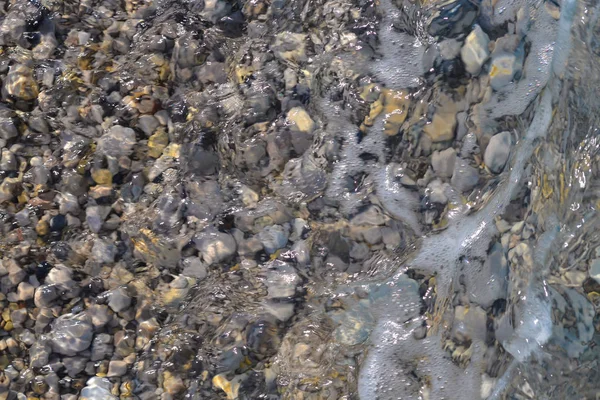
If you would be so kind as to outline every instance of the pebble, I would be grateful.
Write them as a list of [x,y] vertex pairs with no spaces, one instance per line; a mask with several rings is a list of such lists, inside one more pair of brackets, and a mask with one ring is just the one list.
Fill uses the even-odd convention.
[[596,282],[600,283],[600,259],[593,259],[590,264],[589,270],[589,274],[591,278],[593,278]]
[[292,128],[304,133],[312,133],[315,127],[315,124],[308,113],[301,107],[294,107],[288,111],[287,119],[292,126]]
[[107,377],[120,377],[126,374],[128,367],[127,363],[125,361],[119,360],[112,360],[114,361],[110,361],[108,370]]
[[93,336],[93,326],[88,315],[84,312],[79,314],[67,314],[61,315],[52,325],[51,340],[52,350],[58,353],[69,356],[73,356],[82,351],[86,350],[92,342]]
[[92,258],[97,262],[103,264],[113,264],[118,251],[116,246],[107,240],[102,238],[98,238],[94,240],[94,244],[92,248]]
[[115,125],[98,140],[97,151],[112,157],[118,158],[122,156],[129,156],[133,151],[133,147],[136,142],[136,137],[133,129],[125,127],[119,125]]
[[462,60],[465,65],[465,69],[472,75],[478,75],[480,72],[482,67],[489,57],[490,54],[489,49],[489,36],[483,31],[479,25],[475,25],[473,29],[466,39],[464,45],[460,51]]
[[265,250],[268,254],[273,254],[278,250],[286,246],[289,236],[289,229],[281,225],[272,225],[274,226],[265,227],[258,235],[258,237],[263,246]]
[[221,262],[233,256],[237,248],[235,240],[232,236],[226,233],[211,231],[205,231],[195,236],[193,240],[197,249],[204,262],[207,266]]
[[4,80],[4,89],[8,95],[24,101],[30,101],[36,99],[39,93],[39,89],[37,84],[33,77],[33,71],[24,65],[18,64],[10,67],[10,69]]
[[86,383],[86,385],[81,391],[79,399],[82,400],[96,400],[100,399],[105,400],[118,400],[117,396],[113,396],[111,392],[112,388],[112,383],[108,379],[99,377],[91,377]]
[[452,112],[447,112],[442,110],[434,115],[431,122],[425,126],[424,131],[429,137],[433,143],[443,142],[448,141],[453,139],[455,134],[455,128],[457,123],[456,118],[456,113]]
[[107,294],[108,300],[108,306],[115,312],[121,312],[127,309],[131,305],[132,299],[128,294],[125,288],[120,287],[111,291]]
[[183,269],[181,273],[183,275],[195,278],[199,280],[205,279],[208,274],[207,268],[198,257],[186,257],[182,262]]
[[441,177],[447,178],[451,177],[453,173],[456,160],[456,152],[453,148],[449,148],[442,151],[435,151],[432,155],[431,161],[433,169],[436,174]]
[[462,44],[460,40],[454,39],[447,39],[442,41],[438,44],[440,55],[443,59],[448,60],[455,59],[460,53]]
[[493,136],[490,140],[486,148],[484,155],[484,162],[491,171],[496,174],[502,172],[510,154],[512,138],[510,132],[504,131]]
[[451,185],[461,192],[467,192],[471,190],[478,184],[479,180],[479,175],[478,170],[473,167],[469,165],[468,161],[457,157],[456,160],[454,170],[451,181]]

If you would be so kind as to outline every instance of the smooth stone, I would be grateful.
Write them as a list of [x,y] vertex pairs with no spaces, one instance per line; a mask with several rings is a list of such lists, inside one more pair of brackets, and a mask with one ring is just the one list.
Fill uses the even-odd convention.
[[54,352],[69,356],[73,356],[82,351],[86,350],[92,342],[93,336],[93,326],[88,315],[84,312],[79,314],[65,314],[56,319],[52,325],[51,340],[51,344]]
[[216,231],[207,231],[196,235],[193,240],[204,262],[209,265],[223,261],[235,254],[237,246],[234,238],[228,234]]
[[287,229],[281,225],[272,225],[274,226],[265,227],[258,235],[259,239],[261,242],[265,250],[269,254],[273,254],[278,250],[286,246],[289,236],[289,229]]
[[208,273],[207,268],[198,257],[189,257],[182,260],[183,268],[181,274],[187,276],[195,278],[199,280],[205,279]]
[[126,310],[130,306],[132,301],[125,288],[121,287],[113,290],[108,293],[108,306],[115,312],[120,312]]
[[110,361],[108,370],[107,377],[120,377],[126,374],[128,367],[127,363],[125,361],[119,360],[112,360],[114,361]]
[[133,129],[125,127],[119,125],[115,125],[98,140],[97,151],[99,153],[118,158],[124,156],[129,156],[133,151],[133,147],[136,142],[136,136]]
[[442,41],[438,44],[440,56],[446,60],[450,60],[456,58],[460,54],[461,48],[461,42],[456,39],[447,39]]
[[465,68],[470,74],[475,75],[479,74],[483,65],[488,59],[490,54],[488,46],[490,41],[488,35],[483,31],[479,25],[475,25],[475,27],[467,37],[464,45],[461,50],[461,58],[465,66]]
[[501,173],[510,155],[512,138],[510,132],[504,131],[493,136],[490,140],[486,148],[484,155],[484,162],[489,169],[494,173]]
[[452,186],[461,192],[466,192],[472,190],[477,184],[479,180],[479,175],[478,170],[473,167],[469,165],[468,161],[462,159],[457,157],[451,181]]
[[453,173],[456,160],[456,152],[453,148],[449,148],[442,151],[435,151],[432,155],[431,163],[434,171],[438,176],[442,177],[447,178],[451,177]]
[[591,263],[589,269],[589,273],[590,277],[594,279],[596,282],[600,283],[600,259],[593,259]]
[[112,395],[111,391],[112,387],[112,383],[108,379],[99,377],[92,377],[86,382],[86,386],[82,390],[79,399],[82,400],[96,400],[100,399],[105,400],[118,400],[117,397]]

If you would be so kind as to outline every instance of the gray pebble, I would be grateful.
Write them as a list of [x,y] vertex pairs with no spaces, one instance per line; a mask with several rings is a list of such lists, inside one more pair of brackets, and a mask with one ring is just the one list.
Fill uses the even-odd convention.
[[160,124],[158,120],[155,117],[151,115],[141,115],[138,121],[138,128],[140,128],[148,137],[152,135],[156,129]]
[[104,359],[111,355],[114,351],[114,347],[112,343],[113,338],[108,334],[102,333],[97,335],[93,340],[91,352],[91,361],[99,361]]
[[94,244],[92,250],[92,258],[97,262],[103,264],[112,264],[114,261],[118,251],[116,246],[109,241],[105,239],[98,238],[94,240]]
[[129,156],[133,151],[133,147],[136,142],[135,132],[131,128],[127,128],[122,126],[117,125],[114,126],[98,140],[97,151],[100,153],[114,157]]
[[68,356],[73,356],[89,347],[92,341],[93,335],[93,326],[88,315],[84,312],[79,314],[65,314],[56,319],[52,326],[51,339],[51,343],[53,351]]
[[442,151],[435,151],[432,155],[431,161],[433,169],[436,174],[441,177],[447,178],[451,177],[453,173],[456,160],[456,152],[453,148],[449,148]]
[[289,234],[289,229],[281,225],[274,225],[272,226],[266,227],[260,232],[258,236],[265,250],[269,254],[274,254],[277,250],[286,246],[288,240]]
[[478,170],[473,167],[469,165],[468,161],[464,160],[460,158],[456,158],[456,161],[451,181],[452,186],[461,192],[465,192],[469,191],[474,188],[477,184],[479,180],[479,175]]
[[131,305],[131,298],[128,294],[125,288],[121,287],[113,290],[108,293],[108,305],[113,311],[118,312],[124,311],[126,309]]
[[201,280],[205,279],[208,273],[207,268],[201,261],[198,257],[187,257],[182,262],[183,266],[182,275],[192,277]]
[[490,140],[486,148],[484,155],[484,162],[489,169],[494,173],[501,173],[510,155],[512,138],[510,132],[504,131],[493,136]]
[[82,390],[79,399],[82,400],[96,400],[100,399],[105,400],[117,400],[117,398],[111,394],[112,384],[108,379],[104,378],[96,377],[92,377],[86,382],[86,386]]
[[234,255],[237,247],[234,238],[228,234],[216,231],[205,231],[195,236],[193,240],[204,262],[209,265],[223,261]]

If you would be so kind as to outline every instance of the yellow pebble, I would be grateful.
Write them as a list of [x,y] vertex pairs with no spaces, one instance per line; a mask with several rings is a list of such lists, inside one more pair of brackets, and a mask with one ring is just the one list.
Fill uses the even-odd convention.
[[233,400],[237,398],[238,396],[239,384],[233,384],[229,381],[222,375],[216,375],[212,381],[214,386],[224,391],[227,396],[227,399]]
[[156,158],[160,157],[163,151],[167,146],[169,142],[168,134],[164,130],[159,128],[149,139],[148,144],[149,149],[148,153],[150,157]]
[[310,133],[314,130],[315,124],[309,114],[301,107],[294,107],[288,111],[287,118],[288,120],[298,131],[303,132]]
[[93,171],[92,171],[91,175],[93,180],[99,185],[108,185],[106,186],[112,185],[112,176],[111,172],[107,169],[98,169]]
[[39,236],[44,236],[48,234],[50,230],[50,228],[48,222],[44,220],[40,220],[36,226],[36,231]]

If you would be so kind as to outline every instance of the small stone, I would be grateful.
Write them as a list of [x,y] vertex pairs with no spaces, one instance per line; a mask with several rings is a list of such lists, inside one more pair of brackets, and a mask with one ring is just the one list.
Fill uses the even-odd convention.
[[600,259],[593,259],[590,265],[589,272],[590,277],[594,279],[596,282],[600,283]]
[[41,368],[48,364],[51,351],[50,346],[46,343],[42,341],[37,341],[29,348],[30,366],[33,368]]
[[101,154],[105,154],[117,158],[124,156],[129,156],[133,151],[133,147],[136,142],[136,137],[133,129],[125,127],[119,125],[115,125],[98,140],[97,151]]
[[234,238],[228,234],[220,232],[203,232],[197,235],[193,240],[204,262],[208,265],[220,262],[234,255],[237,247]]
[[172,374],[168,371],[164,371],[164,376],[163,387],[168,394],[173,395],[177,394],[185,390],[185,386],[181,378]]
[[456,113],[452,112],[446,112],[443,111],[435,113],[431,122],[424,127],[424,131],[429,137],[433,143],[448,141],[454,138],[457,121],[456,120]]
[[17,290],[17,294],[19,301],[26,301],[34,298],[35,288],[30,284],[26,282],[21,282],[18,286]]
[[300,33],[282,32],[277,35],[273,44],[271,47],[276,56],[285,61],[290,61],[295,63],[305,61],[306,59],[306,48],[305,43],[306,39],[306,35]]
[[61,232],[67,225],[67,221],[65,216],[61,214],[59,214],[51,218],[49,226],[51,232]]
[[39,93],[38,85],[37,84],[33,77],[33,71],[29,68],[23,65],[18,64],[11,67],[4,81],[4,89],[8,95],[24,101],[30,101],[36,99]]
[[108,379],[99,377],[92,377],[86,382],[86,386],[82,389],[80,395],[79,400],[96,400],[100,399],[105,400],[118,400],[118,398],[112,395],[111,391],[112,387],[112,383]]
[[439,48],[440,55],[443,59],[447,60],[451,60],[457,57],[461,51],[461,42],[456,39],[447,39],[442,41],[438,44]]
[[449,148],[442,151],[435,151],[432,155],[431,161],[433,169],[436,174],[441,177],[448,178],[452,176],[454,170],[454,166],[456,161],[456,152],[453,148]]
[[124,287],[120,287],[108,293],[108,299],[109,297],[108,306],[115,312],[120,312],[126,310],[131,304],[131,299]]
[[101,185],[112,185],[112,173],[107,169],[96,169],[98,170],[93,170],[91,174],[92,178],[96,184]]
[[71,377],[75,377],[81,372],[85,369],[88,360],[87,357],[79,356],[75,356],[73,357],[63,357],[62,360],[63,364],[65,367],[69,376]]
[[510,132],[504,131],[493,136],[490,140],[486,148],[484,155],[484,162],[489,169],[494,173],[501,173],[509,157],[511,149],[511,142],[512,140]]
[[93,326],[96,331],[100,329],[110,322],[112,318],[112,314],[109,310],[109,308],[107,305],[99,304],[95,304],[88,307],[86,311],[90,317]]
[[59,211],[61,214],[65,214],[69,213],[74,215],[78,214],[80,210],[78,200],[76,196],[70,193],[60,193],[58,198],[59,206]]
[[141,115],[138,121],[138,128],[140,128],[148,137],[151,136],[158,127],[160,124],[158,120],[152,115]]
[[108,370],[107,377],[120,377],[126,374],[128,367],[127,363],[125,361],[117,360],[112,360],[114,361],[110,361]]
[[86,221],[89,227],[92,232],[96,233],[100,232],[103,224],[111,210],[111,206],[104,206],[92,205],[87,207],[86,212]]
[[462,159],[457,157],[456,160],[454,170],[451,181],[452,186],[461,192],[466,192],[472,190],[477,184],[479,180],[479,174],[477,170],[473,167],[469,165],[468,161]]
[[257,203],[258,203],[259,197],[257,193],[254,190],[244,185],[241,188],[241,195],[243,204],[247,207],[256,207]]
[[168,135],[164,129],[159,129],[149,138],[148,143],[148,149],[149,147],[148,156],[155,158],[159,158],[169,143]]
[[56,319],[52,326],[51,337],[51,344],[54,352],[69,356],[73,356],[82,351],[86,350],[91,344],[93,336],[93,328],[89,316],[83,312],[79,314],[65,314]]
[[461,57],[466,69],[470,74],[475,75],[479,74],[483,65],[487,60],[489,56],[489,36],[483,31],[479,25],[475,25],[474,28],[467,37],[464,45],[461,50]]
[[289,236],[289,230],[280,225],[275,225],[264,228],[258,235],[259,239],[261,242],[265,250],[269,254],[274,254],[277,250],[286,246]]
[[312,133],[315,127],[315,123],[307,112],[301,107],[295,107],[290,109],[287,115],[287,120],[292,124],[292,128],[305,133]]
[[91,361],[99,361],[104,359],[111,355],[114,351],[114,347],[112,343],[112,339],[111,335],[105,333],[97,334],[93,340],[91,351]]
[[40,236],[44,236],[50,233],[50,226],[47,221],[43,220],[40,220],[37,224],[35,229],[37,234]]
[[93,260],[99,263],[104,264],[110,264],[114,263],[118,250],[114,244],[109,241],[100,238],[96,238],[94,242],[91,253]]
[[182,262],[183,266],[182,275],[192,277],[201,280],[205,279],[208,273],[207,268],[201,261],[198,257],[187,257]]

